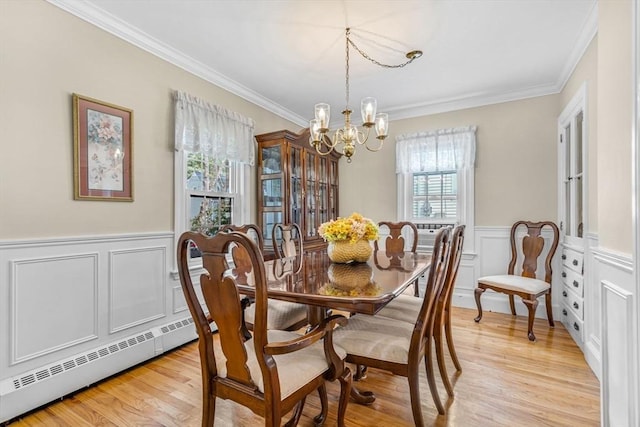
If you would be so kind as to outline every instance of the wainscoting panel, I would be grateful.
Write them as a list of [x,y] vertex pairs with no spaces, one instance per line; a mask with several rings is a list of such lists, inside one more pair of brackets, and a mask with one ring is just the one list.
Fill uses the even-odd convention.
[[11,298],[11,360],[9,364],[13,365],[97,338],[97,329],[98,253],[90,253],[75,255],[14,260],[10,262],[11,276],[9,286]]
[[193,322],[185,304],[177,275],[169,270],[174,264],[174,234],[167,232],[138,234],[58,238],[21,241],[0,241],[0,295],[8,296],[0,299],[0,412],[1,423],[187,342],[197,338]]
[[133,327],[165,316],[165,294],[167,273],[166,258],[166,247],[151,247],[111,251],[110,256],[109,307],[110,333],[112,333]]
[[635,420],[640,409],[640,397],[638,393],[640,382],[637,362],[638,358],[638,346],[635,327],[638,317],[638,295],[633,273],[633,263],[630,256],[609,251],[603,248],[597,248],[592,251],[597,264],[598,283],[601,289],[602,336],[601,377],[602,409],[602,426],[632,426],[637,425]]

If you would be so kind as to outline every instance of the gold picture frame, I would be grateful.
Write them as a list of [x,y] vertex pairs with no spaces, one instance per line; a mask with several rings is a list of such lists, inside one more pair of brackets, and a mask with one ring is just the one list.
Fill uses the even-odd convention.
[[74,172],[74,200],[133,201],[133,189],[132,174],[133,158],[132,154],[133,138],[133,110],[73,93],[73,100]]

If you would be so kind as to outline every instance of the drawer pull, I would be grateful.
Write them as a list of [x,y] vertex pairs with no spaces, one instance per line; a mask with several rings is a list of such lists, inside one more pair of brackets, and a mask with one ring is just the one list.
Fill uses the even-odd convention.
[[579,331],[580,329],[579,325],[575,322],[574,322],[573,326],[576,331]]
[[561,274],[562,277],[565,278],[567,277],[566,271],[565,273],[564,270]]
[[561,258],[563,259],[561,260],[566,260],[566,258],[567,258],[565,254],[562,254]]
[[567,297],[568,295],[566,291],[564,289],[562,292],[563,297]]
[[579,309],[579,304],[577,302],[573,302],[573,306],[575,309]]
[[566,309],[562,309],[562,313],[564,316],[568,316],[566,315],[568,314]]
[[578,260],[574,259],[572,262],[573,265],[576,266],[578,265]]
[[579,287],[579,283],[575,280],[573,282],[573,286],[577,288]]

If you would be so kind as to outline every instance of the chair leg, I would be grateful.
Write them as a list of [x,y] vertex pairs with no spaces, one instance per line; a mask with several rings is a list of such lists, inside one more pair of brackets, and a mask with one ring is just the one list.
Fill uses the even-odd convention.
[[[305,402],[306,398],[306,396],[301,399],[301,400],[296,406],[294,410],[294,412],[291,418],[288,422],[285,423],[285,427],[293,427],[297,426],[301,416]],[[325,391],[325,396],[326,394],[326,389]]]
[[349,400],[352,384],[352,375],[348,367],[345,368],[341,376],[338,378],[340,382],[340,395],[338,413],[337,419],[338,427],[344,427],[344,421],[347,407]]
[[419,279],[416,279],[414,283],[414,295],[415,297],[419,297]]
[[216,395],[211,392],[211,387],[210,382],[207,377],[207,380],[203,381],[203,397],[202,420],[202,427],[208,427],[214,425],[215,415],[215,409]]
[[537,299],[529,300],[523,299],[523,303],[527,306],[528,310],[528,339],[535,342],[536,338],[533,332],[533,325],[535,317],[535,313],[538,303]]
[[487,289],[477,287],[474,292],[474,294],[476,303],[478,310],[478,315],[475,319],[474,318],[475,322],[479,322],[481,320],[482,316],[482,309],[480,300],[481,296],[485,291]]
[[327,414],[328,410],[328,402],[326,388],[324,383],[317,389],[321,404],[321,413],[314,417],[314,425],[319,426],[323,425],[323,424],[326,419]]
[[366,378],[367,368],[367,366],[359,364],[357,364],[356,367],[356,371],[353,376],[353,380],[355,381],[359,381],[362,379]]
[[462,371],[460,362],[459,362],[453,341],[452,335],[451,320],[451,312],[447,309],[446,311],[444,324],[445,334],[450,355],[457,371],[460,372]]
[[[430,390],[433,400],[440,415],[444,415],[445,411],[444,407],[440,399],[435,380],[435,377],[433,369],[432,350],[432,344],[430,338],[426,345],[424,360],[425,360],[425,366],[427,378]],[[413,392],[411,392],[412,408],[413,406]],[[411,372],[409,382],[411,391]],[[414,420],[416,420],[415,417],[415,408],[414,411]],[[415,380],[417,383],[417,374]],[[419,409],[419,401],[418,404],[418,411]]]
[[516,316],[516,312],[514,299],[514,295],[508,295],[509,299],[509,302],[512,315]]
[[[407,379],[409,384],[411,406],[414,420],[415,427],[423,427],[424,423],[422,413],[420,396],[419,389],[419,363],[418,366],[410,366]],[[437,394],[437,388],[436,391]]]
[[452,397],[454,396],[453,388],[448,375],[446,368],[445,360],[444,355],[444,344],[442,338],[442,333],[443,325],[437,324],[434,328],[434,339],[436,350],[436,356],[439,369],[442,380],[448,395]]
[[551,294],[550,289],[549,291],[545,296],[545,302],[548,320],[550,327],[555,327],[554,322],[552,310]]

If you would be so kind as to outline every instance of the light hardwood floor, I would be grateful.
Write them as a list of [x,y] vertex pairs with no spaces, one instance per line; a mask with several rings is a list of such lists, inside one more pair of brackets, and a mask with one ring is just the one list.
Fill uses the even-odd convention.
[[[586,363],[582,354],[560,322],[555,328],[549,328],[545,320],[537,320],[534,328],[538,341],[532,344],[526,337],[526,318],[486,312],[481,323],[474,323],[475,310],[454,308],[454,337],[463,372],[457,376],[449,358],[449,372],[455,382],[455,397],[447,402],[447,414],[439,417],[433,404],[424,375],[421,381],[422,407],[426,425],[467,427],[478,426],[598,426],[600,421],[599,402],[599,382]],[[195,341],[138,366],[16,420],[11,426],[200,426],[201,391],[199,357]],[[370,407],[351,403],[347,410],[347,426],[413,426],[407,380],[372,368],[366,378],[357,383],[361,389],[375,391],[377,399]],[[231,402],[218,399],[216,407],[216,426],[255,426],[263,424],[263,420],[245,408]],[[314,394],[307,401],[299,426],[313,426],[312,417],[319,412],[319,399]],[[328,385],[330,411],[326,426],[335,426],[339,386],[337,382]],[[441,398],[447,398],[443,385],[439,383]]]

